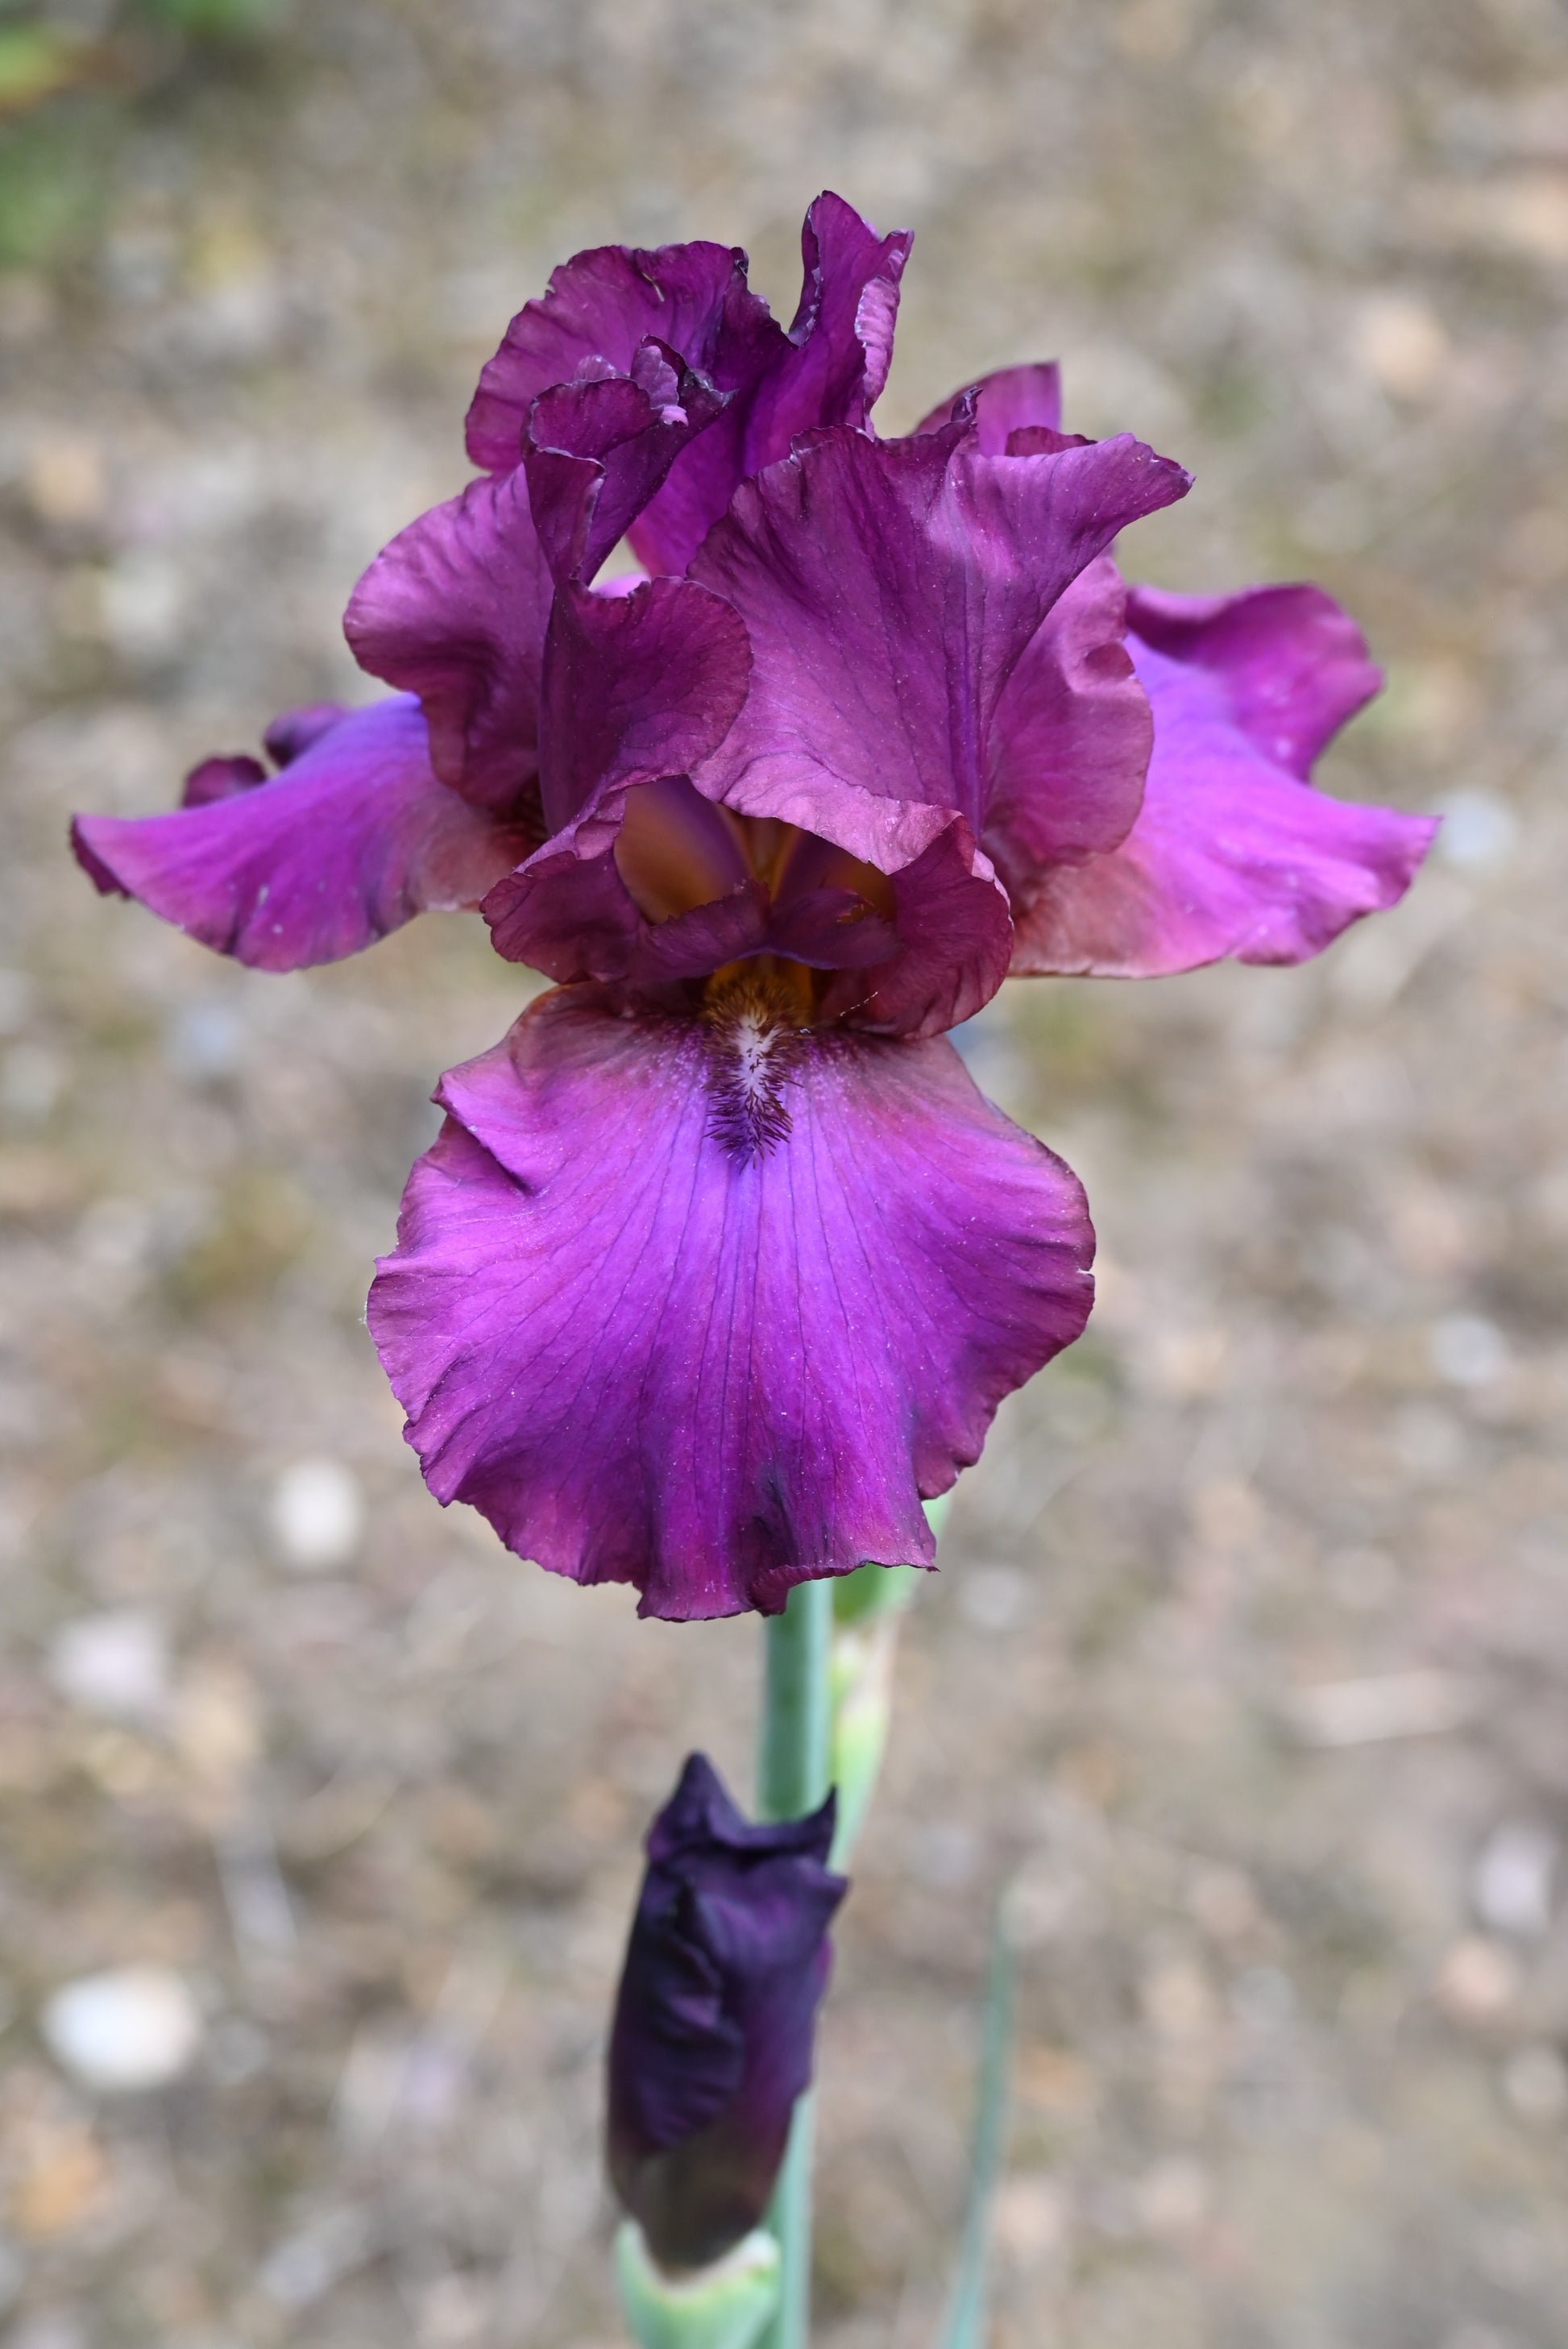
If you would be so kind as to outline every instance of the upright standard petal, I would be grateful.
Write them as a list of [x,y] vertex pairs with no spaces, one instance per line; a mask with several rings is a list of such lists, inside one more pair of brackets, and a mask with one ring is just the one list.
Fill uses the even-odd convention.
[[787,338],[762,299],[748,290],[745,252],[707,242],[648,250],[610,246],[582,252],[552,272],[548,291],[512,318],[499,350],[485,366],[467,420],[467,451],[476,466],[501,472],[520,463],[530,410],[538,395],[573,379],[583,358],[598,357],[627,375],[639,347],[651,336],[668,346],[722,392],[749,385],[787,347]]
[[449,1123],[409,1180],[396,1252],[381,1264],[369,1307],[372,1330],[432,1491],[478,1506],[516,1553],[579,1580],[634,1582],[645,1613],[683,1619],[780,1607],[793,1583],[875,1561],[930,1563],[934,1545],[920,1506],[976,1457],[996,1403],[1080,1332],[1090,1305],[1092,1235],[1080,1186],[1060,1162],[980,1097],[950,1045],[803,1031],[743,977],[695,1019],[624,1017],[616,998],[592,988],[560,990],[533,1006],[498,1049],[449,1075],[438,1094]]
[[[429,728],[432,761],[439,777],[474,802],[517,816],[550,759],[541,743],[546,643],[556,587],[588,579],[665,472],[675,455],[717,413],[717,394],[670,362],[658,347],[646,343],[632,355],[635,376],[601,372],[556,387],[535,401],[522,462],[505,474],[471,483],[458,498],[424,514],[382,551],[357,583],[345,618],[346,634],[362,667],[420,697]],[[602,713],[589,709],[589,730],[603,734]],[[628,592],[617,582],[612,605]]]
[[422,910],[471,905],[533,845],[533,836],[468,803],[437,780],[429,765],[425,720],[414,698],[398,696],[347,715],[321,733],[275,778],[160,815],[133,819],[83,816],[72,826],[76,854],[100,890],[133,896],[203,944],[259,968],[285,971],[352,955]]
[[830,1971],[829,1924],[848,1886],[826,1866],[835,1825],[833,1797],[809,1817],[753,1826],[740,1815],[706,1756],[694,1754],[647,1838],[648,1859],[620,1984],[609,2054],[608,2147],[610,2173],[624,2206],[637,2219],[653,2256],[668,2271],[709,2266],[761,2221],[784,2152],[794,2103],[810,2083],[815,2016]]
[[1434,820],[1323,796],[1306,780],[1313,759],[1340,724],[1376,690],[1379,678],[1354,622],[1317,588],[1292,585],[1254,588],[1227,598],[1190,598],[1134,589],[1129,597],[1130,648],[1153,712],[1154,741],[1140,814],[1124,843],[1111,854],[1047,872],[1017,916],[1014,971],[1155,977],[1229,957],[1251,963],[1295,963],[1319,953],[1354,919],[1396,903],[1408,885],[1435,830]]
[[841,197],[825,191],[810,207],[801,232],[803,282],[799,303],[788,336],[769,347],[762,367],[735,394],[730,414],[680,458],[665,486],[628,533],[634,551],[650,570],[684,570],[744,479],[789,453],[794,436],[822,426],[863,426],[885,382],[892,356],[899,284],[913,239],[906,230],[882,236]]
[[827,191],[811,204],[802,227],[803,283],[799,304],[789,331],[789,352],[778,357],[758,387],[748,424],[745,470],[749,474],[787,455],[796,435],[825,425],[863,426],[886,381],[892,357],[899,285],[913,239],[907,230],[882,236],[843,199]]
[[880,444],[851,430],[828,433],[744,486],[692,565],[692,575],[727,597],[745,619],[755,656],[751,694],[720,752],[695,780],[737,810],[796,823],[892,871],[921,853],[955,814],[981,836],[989,796],[997,708],[1023,653],[1062,592],[1126,524],[1185,493],[1186,473],[1128,436],[1039,455],[992,458],[978,452],[962,419],[943,430]]
[[638,347],[654,337],[720,395],[724,412],[679,455],[629,530],[637,556],[653,574],[680,574],[744,477],[787,453],[793,435],[821,424],[862,424],[886,378],[908,232],[881,237],[842,199],[826,192],[811,205],[802,230],[803,286],[796,316],[788,335],[747,285],[745,253],[702,243],[648,251],[610,246],[582,254],[555,272],[547,294],[514,317],[500,349],[484,368],[468,421],[468,450],[476,463],[498,472],[520,462],[532,403],[597,358],[630,374]]

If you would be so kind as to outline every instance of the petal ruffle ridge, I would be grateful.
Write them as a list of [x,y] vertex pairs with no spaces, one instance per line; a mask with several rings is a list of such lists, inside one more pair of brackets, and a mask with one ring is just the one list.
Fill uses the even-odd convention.
[[1142,977],[1171,974],[1228,957],[1256,964],[1294,964],[1319,953],[1356,918],[1395,904],[1408,886],[1435,831],[1435,820],[1325,796],[1305,781],[1312,759],[1336,729],[1376,690],[1379,677],[1352,621],[1317,588],[1297,585],[1255,588],[1228,598],[1190,598],[1131,590],[1129,646],[1153,712],[1154,741],[1140,813],[1127,839],[1110,854],[1051,872],[1018,919],[1013,971]]
[[438,781],[430,767],[425,720],[414,698],[398,696],[346,716],[319,734],[277,776],[221,797],[144,818],[77,817],[72,830],[77,855],[101,891],[129,895],[208,947],[261,969],[290,970],[352,955],[425,909],[472,906],[533,844],[525,833],[474,807]]
[[428,725],[430,761],[441,780],[480,804],[508,810],[537,774],[541,675],[554,582],[533,525],[526,479],[521,469],[502,477],[473,481],[456,498],[426,512],[395,537],[360,576],[345,616],[345,632],[360,666],[397,688],[419,695]]
[[788,455],[794,436],[825,425],[863,426],[885,383],[892,358],[899,285],[913,241],[910,231],[895,231],[882,237],[842,199],[828,191],[812,202],[802,226],[803,285],[799,308],[789,333],[789,351],[778,358],[757,388],[748,423],[744,471],[748,474]]
[[446,1129],[409,1178],[395,1254],[382,1262],[370,1300],[371,1328],[433,1492],[479,1507],[513,1550],[576,1580],[635,1583],[643,1612],[683,1619],[779,1608],[793,1583],[875,1560],[929,1563],[933,1546],[920,1506],[975,1458],[997,1402],[1081,1331],[1090,1306],[1092,1234],[1080,1185],[1065,1165],[981,1098],[950,1045],[779,1031],[773,1144],[740,1145],[732,1090],[757,1067],[707,1023],[621,1017],[603,991],[555,992],[527,1012],[500,1046],[443,1081]]
[[1108,852],[1126,838],[1140,812],[1154,733],[1149,701],[1126,646],[1126,590],[1111,559],[1101,556],[1067,587],[1020,658],[997,707],[988,780],[984,844],[1009,893],[1016,916],[1030,905],[1047,870]]
[[1055,361],[1023,364],[995,371],[934,409],[915,429],[920,434],[934,430],[950,421],[965,403],[973,403],[978,443],[984,454],[1005,455],[1010,433],[1016,429],[1040,427],[1058,431],[1061,424],[1060,367]]

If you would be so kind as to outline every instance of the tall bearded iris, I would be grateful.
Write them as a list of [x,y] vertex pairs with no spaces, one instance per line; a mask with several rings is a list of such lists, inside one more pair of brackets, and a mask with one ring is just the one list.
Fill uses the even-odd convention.
[[[1305,781],[1316,749],[1377,683],[1353,626],[1314,589],[1264,589],[1212,602],[1125,590],[1107,554],[1120,529],[1184,493],[1186,475],[1127,436],[1090,444],[1058,429],[1054,369],[1016,368],[965,393],[906,440],[878,440],[866,419],[885,375],[906,238],[881,238],[830,196],[808,215],[803,304],[786,335],[745,287],[744,257],[710,245],[581,254],[511,326],[469,412],[469,447],[483,477],[396,539],[358,585],[346,625],[361,663],[402,691],[368,710],[284,729],[276,779],[247,761],[171,816],[77,825],[88,868],[223,949],[275,968],[348,952],[425,905],[480,902],[499,950],[557,981],[495,1049],[442,1080],[445,1129],[409,1178],[397,1247],[372,1288],[370,1323],[432,1490],[480,1507],[511,1548],[577,1580],[634,1582],[645,1611],[679,1618],[779,1608],[798,1580],[933,1555],[922,1506],[976,1455],[996,1403],[1082,1330],[1093,1237],[1076,1178],[977,1094],[944,1032],[984,1005],[1009,970],[1153,974],[1216,957],[1296,961],[1405,888],[1429,833],[1419,820],[1320,799]],[[593,583],[623,535],[655,577]]]

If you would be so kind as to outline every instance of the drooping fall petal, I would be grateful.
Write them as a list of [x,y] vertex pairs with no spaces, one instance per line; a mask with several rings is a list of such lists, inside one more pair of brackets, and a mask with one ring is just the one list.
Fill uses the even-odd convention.
[[1305,779],[1318,750],[1379,683],[1357,628],[1328,597],[1311,586],[1257,587],[1226,598],[1185,598],[1139,588],[1130,597],[1130,649],[1152,708],[1154,740],[1141,811],[1128,838],[1110,854],[1050,871],[1019,916],[1013,969],[1150,977],[1190,968],[1228,956],[1252,963],[1295,963],[1321,952],[1353,919],[1397,902],[1408,885],[1435,831],[1433,820],[1377,806],[1339,801],[1314,790]]
[[517,1553],[580,1580],[635,1582],[645,1612],[682,1619],[780,1607],[792,1583],[872,1560],[929,1563],[933,1545],[920,1506],[976,1456],[996,1402],[1079,1332],[1089,1309],[1092,1237],[1079,1185],[1059,1161],[982,1100],[950,1045],[799,1031],[743,990],[704,1019],[618,1017],[615,999],[586,988],[544,998],[493,1051],[447,1076],[438,1093],[449,1124],[410,1177],[395,1254],[383,1261],[371,1299],[371,1327],[433,1492],[478,1506]]
[[291,970],[351,955],[424,909],[472,905],[532,846],[531,835],[474,807],[438,781],[430,769],[425,722],[416,699],[399,696],[348,714],[315,739],[279,775],[203,802],[142,818],[77,817],[72,830],[77,855],[101,891],[130,895],[206,946],[262,969]]

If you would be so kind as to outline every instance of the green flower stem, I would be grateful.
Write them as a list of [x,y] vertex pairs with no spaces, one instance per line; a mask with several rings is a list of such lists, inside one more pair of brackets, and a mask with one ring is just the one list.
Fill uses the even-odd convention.
[[830,1704],[829,1666],[832,1620],[831,1583],[820,1579],[796,1586],[782,1614],[766,1619],[765,1700],[758,1771],[758,1808],[761,1817],[772,1820],[797,1818],[817,1808],[825,1798],[830,1782]]
[[780,2255],[778,2298],[770,2323],[760,2336],[757,2349],[806,2349],[810,2339],[810,2308],[814,2098],[810,2091],[797,2102],[788,2147],[765,2222],[778,2242]]
[[[836,1582],[820,1578],[795,1587],[781,1615],[766,1619],[765,1696],[758,1767],[758,1815],[770,1820],[797,1817],[817,1808],[841,1771],[845,1815],[834,1854],[835,1865],[846,1852],[867,1806],[885,1743],[896,1617],[913,1595],[919,1578],[912,1568],[867,1566]],[[781,2251],[779,2305],[757,2349],[805,2349],[809,2339],[814,2118],[811,2096],[799,2099],[767,2222]],[[925,1504],[934,1530],[939,1532],[948,1500]]]
[[[782,1614],[767,1619],[764,1713],[758,1769],[758,1812],[773,1820],[801,1816],[822,1803],[830,1784],[831,1718],[830,1668],[833,1596],[828,1580],[814,1580],[795,1588]],[[809,2335],[811,2237],[812,2110],[809,2095],[797,2104],[789,2146],[767,2221],[780,2248],[780,2284],[778,2306],[758,2349],[805,2349]]]

